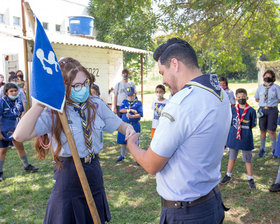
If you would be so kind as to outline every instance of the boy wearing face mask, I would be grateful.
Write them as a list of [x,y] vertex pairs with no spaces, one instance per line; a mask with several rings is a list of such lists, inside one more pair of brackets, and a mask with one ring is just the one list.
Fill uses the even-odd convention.
[[[126,92],[127,97],[122,103],[122,104],[119,109],[122,114],[122,121],[123,121],[132,125],[136,133],[140,133],[141,129],[140,122],[139,122],[142,116],[143,118],[143,113],[142,102],[138,100],[136,96],[135,89],[132,87],[127,87]],[[116,161],[116,163],[123,161],[125,157],[126,149],[127,142],[124,135],[122,133],[118,132],[117,139],[117,143],[122,145],[121,146],[121,155]],[[140,138],[137,143],[140,144]]]
[[232,107],[232,122],[226,146],[229,147],[229,160],[228,165],[227,172],[223,179],[222,178],[221,184],[226,184],[231,180],[233,168],[238,154],[238,150],[242,150],[243,156],[243,160],[245,164],[248,176],[248,182],[250,189],[256,189],[256,185],[255,185],[253,177],[252,156],[252,150],[254,149],[252,128],[256,126],[256,112],[253,108],[248,105],[247,101],[248,99],[246,90],[242,88],[236,89],[236,99],[239,103],[234,107]]
[[0,100],[0,131],[1,129],[0,136],[0,181],[3,181],[3,167],[5,159],[6,154],[9,146],[13,143],[24,166],[24,170],[27,172],[36,172],[39,168],[33,166],[29,164],[27,156],[24,149],[23,143],[15,141],[12,136],[13,133],[24,110],[23,105],[18,93],[18,88],[16,84],[12,83],[7,83],[4,87],[4,96]]
[[126,89],[129,87],[133,87],[135,90],[136,93],[135,83],[131,82],[128,81],[129,77],[129,70],[127,69],[123,69],[122,74],[122,81],[118,82],[115,87],[114,90],[113,106],[113,110],[121,119],[122,117],[122,115],[119,108],[122,104],[123,100],[127,99],[126,98]]
[[258,86],[258,88],[255,94],[255,99],[257,103],[258,101],[259,106],[258,115],[259,119],[260,137],[261,145],[260,150],[258,154],[259,157],[263,157],[265,155],[266,151],[265,147],[267,131],[270,137],[272,154],[275,152],[276,140],[277,119],[278,117],[278,104],[280,101],[280,86],[274,83],[276,81],[276,77],[275,73],[271,70],[266,70],[263,75],[263,79],[264,83]]
[[157,85],[155,91],[157,98],[157,99],[153,101],[152,105],[153,115],[152,124],[151,135],[151,139],[153,139],[154,133],[158,125],[160,116],[163,109],[168,102],[168,100],[164,98],[165,91],[165,87],[164,86],[160,84],[161,85]]

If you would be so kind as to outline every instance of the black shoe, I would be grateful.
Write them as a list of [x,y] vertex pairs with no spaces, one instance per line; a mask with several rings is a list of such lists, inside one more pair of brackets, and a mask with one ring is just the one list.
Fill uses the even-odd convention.
[[272,184],[269,189],[270,192],[276,192],[280,191],[280,183],[275,183],[277,184]]
[[116,161],[116,163],[120,162],[124,160],[124,156],[120,156]]
[[3,176],[3,172],[0,172],[0,182],[4,180]]
[[248,182],[250,189],[256,189],[256,187],[255,183],[253,179],[249,179],[251,180],[248,180]]
[[258,154],[259,157],[263,157],[265,155],[266,151],[263,149],[261,149]]
[[225,184],[229,182],[231,179],[231,177],[227,175],[226,174],[220,183],[223,184]]
[[28,166],[24,168],[25,171],[31,173],[29,172],[33,173],[38,171],[40,169],[38,167],[32,166],[30,163]]

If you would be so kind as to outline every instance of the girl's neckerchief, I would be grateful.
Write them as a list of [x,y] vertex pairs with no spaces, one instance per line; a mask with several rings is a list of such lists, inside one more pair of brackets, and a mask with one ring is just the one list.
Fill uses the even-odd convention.
[[20,117],[21,113],[18,108],[17,105],[17,98],[15,101],[11,101],[7,96],[6,96],[2,97],[2,98],[9,108],[11,113],[18,118],[17,119],[17,121]]
[[130,110],[132,105],[139,99],[136,97],[134,97],[136,98],[131,101],[127,100],[129,105],[129,108],[128,109]]
[[222,101],[223,99],[223,91],[222,91],[216,74],[211,74],[209,75],[202,75],[194,79],[187,83],[186,84],[183,88],[185,88],[192,85],[197,86],[206,90],[212,93],[213,94]]
[[246,102],[246,105],[242,114],[240,118],[239,105],[238,103],[235,107],[237,113],[238,119],[238,127],[237,132],[236,139],[241,140],[241,123],[243,120],[247,112],[250,107]]

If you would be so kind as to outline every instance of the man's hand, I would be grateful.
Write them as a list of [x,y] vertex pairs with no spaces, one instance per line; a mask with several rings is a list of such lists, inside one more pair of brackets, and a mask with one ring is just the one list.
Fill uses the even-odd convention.
[[117,108],[115,106],[113,110],[116,115],[117,113]]

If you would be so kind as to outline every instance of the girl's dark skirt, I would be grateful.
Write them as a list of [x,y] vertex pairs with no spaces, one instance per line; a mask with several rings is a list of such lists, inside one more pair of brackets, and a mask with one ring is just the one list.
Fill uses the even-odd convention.
[[[93,223],[92,218],[83,191],[73,160],[71,159],[63,161],[63,166],[61,170],[55,168],[54,178],[55,182],[48,202],[44,222],[46,224],[86,224]],[[108,204],[104,188],[103,177],[102,171],[100,166],[99,159],[95,159],[90,163],[82,163],[97,209],[100,217],[101,223],[105,223],[105,221],[110,221],[111,218]]]

